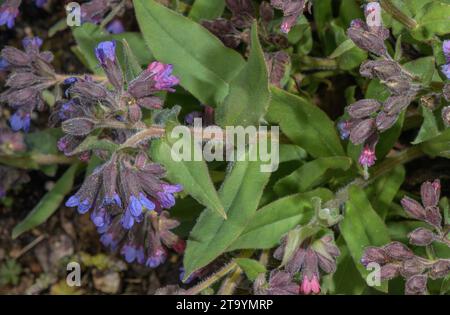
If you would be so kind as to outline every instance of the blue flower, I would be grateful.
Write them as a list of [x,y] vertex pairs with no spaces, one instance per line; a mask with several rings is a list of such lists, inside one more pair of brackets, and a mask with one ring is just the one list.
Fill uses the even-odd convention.
[[42,8],[47,2],[47,0],[35,0],[35,4],[37,7]]
[[127,209],[122,217],[121,222],[122,225],[124,229],[129,230],[132,228],[135,222],[135,220],[132,214],[129,209]]
[[108,24],[106,28],[109,33],[114,34],[119,34],[124,32],[125,30],[123,25],[121,21],[117,19],[114,20]]
[[446,64],[441,67],[441,70],[448,79],[450,79],[450,63],[448,64]]
[[32,49],[37,50],[42,46],[43,42],[41,38],[37,37],[27,37],[23,39],[22,42],[23,47],[27,50],[31,50]]
[[114,63],[115,61],[116,56],[115,52],[116,44],[114,41],[106,41],[99,43],[97,47],[95,49],[95,53],[97,58],[102,65],[106,65],[106,64],[108,60]]
[[14,27],[15,22],[15,18],[17,17],[19,13],[18,6],[20,5],[20,1],[12,1],[8,0],[4,2],[0,8],[0,27],[1,25],[5,25],[10,29]]
[[339,129],[340,136],[342,140],[345,140],[349,138],[350,134],[349,122],[347,121],[342,121],[340,122],[339,122],[337,126],[338,126],[338,131]]
[[164,263],[167,257],[167,254],[163,248],[159,249],[157,249],[152,255],[148,257],[146,262],[146,266],[151,268],[155,268]]
[[24,130],[22,131],[28,132],[30,127],[30,125],[31,117],[29,113],[25,113],[20,111],[16,111],[10,118],[10,122],[11,128],[15,131]]
[[1,58],[0,59],[0,71],[2,71],[7,70],[7,69],[9,65],[7,61],[5,59]]
[[163,191],[158,193],[159,200],[164,208],[168,209],[174,206],[175,204],[175,198],[173,194],[182,191],[182,186],[178,184],[176,185],[162,184]]

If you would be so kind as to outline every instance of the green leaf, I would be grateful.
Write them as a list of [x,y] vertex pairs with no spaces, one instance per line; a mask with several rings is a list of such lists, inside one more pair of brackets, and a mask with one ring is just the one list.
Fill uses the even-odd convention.
[[[264,188],[268,181],[271,173],[261,172],[261,168],[262,163],[259,161],[249,161],[250,152],[246,157],[245,161],[239,161],[234,164],[232,169],[225,179],[219,193],[222,203],[229,219],[225,220],[210,211],[204,211],[200,216],[188,239],[184,260],[185,274],[185,280],[196,270],[205,266],[226,251],[229,247],[241,234],[250,222],[256,210]],[[250,150],[256,150],[256,144]]]
[[195,0],[189,13],[190,18],[195,21],[200,21],[204,19],[207,20],[211,20],[217,18],[221,16],[224,10],[225,6],[225,0]]
[[53,188],[47,193],[27,216],[24,220],[14,227],[12,234],[13,239],[43,223],[57,210],[67,194],[71,191],[77,171],[79,167],[79,164],[74,164],[69,168],[55,184]]
[[143,70],[141,66],[140,65],[139,61],[126,40],[127,39],[123,39],[122,41],[124,54],[124,64],[125,76],[126,80],[128,83],[130,82],[138,76]]
[[333,122],[321,109],[304,98],[289,93],[275,87],[271,87],[272,96],[268,111],[266,118],[270,123],[278,124],[283,132],[291,141],[304,149],[311,155],[315,157],[344,156],[345,155]]
[[335,174],[337,170],[347,171],[352,164],[352,159],[348,157],[325,157],[323,158],[319,158],[313,161],[306,163],[289,175],[283,178],[276,183],[274,187],[275,192],[279,195],[285,195],[289,193],[302,192],[309,190],[319,185]]
[[246,64],[238,75],[230,82],[230,92],[222,104],[219,104],[215,113],[216,121],[220,126],[258,126],[262,117],[265,113],[269,104],[270,96],[268,73],[263,51],[258,38],[258,30],[256,21],[252,24],[251,39],[251,50],[250,55]]
[[450,3],[446,3],[442,1],[434,1],[429,3],[428,3],[422,7],[414,18],[418,24],[416,28],[412,30],[411,34],[415,39],[420,40],[428,40],[432,38],[437,35],[445,35],[450,33],[450,25],[449,21],[450,13]]
[[[389,232],[383,221],[373,209],[363,190],[356,186],[349,187],[349,199],[346,205],[346,209],[343,220],[340,225],[340,230],[356,266],[364,280],[370,272],[364,268],[360,261],[366,247],[369,246],[380,246],[384,245],[390,241],[389,236]],[[374,288],[383,292],[387,292],[387,283],[382,283],[381,287]]]
[[375,181],[367,190],[368,195],[371,203],[373,207],[377,212],[381,218],[385,218],[392,202],[398,191],[403,183],[405,179],[405,169],[401,164],[385,175]]
[[418,144],[426,141],[438,136],[440,133],[438,125],[438,122],[433,111],[428,108],[427,107],[422,105],[421,108],[422,115],[424,119],[421,127],[417,136],[413,142],[411,143],[414,144]]
[[259,209],[249,223],[242,234],[229,246],[228,250],[247,249],[268,249],[273,247],[278,244],[282,236],[297,226],[308,222],[312,217],[315,212],[311,203],[311,198],[318,197],[324,202],[330,200],[333,196],[332,192],[324,188],[320,188],[310,192],[304,193],[300,193],[281,198]]
[[110,34],[96,25],[88,23],[84,23],[83,25],[74,29],[73,34],[86,63],[90,70],[97,74],[101,74],[102,70],[95,55],[95,49],[99,42],[114,40],[117,42],[117,55],[122,66],[125,65],[124,59],[123,40],[126,40],[131,49],[135,54],[140,65],[147,65],[152,59],[152,55],[150,51],[143,41],[142,36],[138,33],[127,32],[119,34]]
[[203,103],[214,106],[222,102],[229,93],[229,84],[245,64],[241,56],[233,50],[225,47],[219,39],[197,23],[157,3],[153,0],[135,0],[134,4],[137,19],[144,38],[145,42],[158,60],[174,65],[174,73],[180,77],[181,85]]
[[[57,147],[57,143],[58,139],[63,135],[60,129],[50,128],[45,130],[27,134],[25,136],[25,141],[27,145],[31,159],[35,155],[39,154],[46,155],[55,155],[59,154]],[[59,165],[53,164],[54,165],[36,166],[38,168],[42,171],[48,176],[53,177],[56,173]]]
[[[206,163],[203,159],[200,161],[195,161],[192,159],[188,161],[182,160],[182,155],[174,150],[172,150],[172,146],[176,141],[176,139],[165,138],[152,141],[151,150],[151,155],[154,161],[164,165],[167,171],[167,176],[172,182],[182,184],[184,191],[188,193],[195,199],[209,209],[213,210],[212,216],[217,217],[217,213],[224,217],[226,217],[222,203],[211,179]],[[201,149],[198,144],[191,143],[190,139],[184,137],[177,141],[182,141],[185,148],[191,147],[193,154]],[[172,155],[176,155],[178,161],[174,160]]]
[[253,281],[257,278],[259,274],[264,273],[267,271],[264,265],[263,265],[259,262],[253,259],[245,258],[237,258],[234,260],[244,272],[249,280]]
[[439,156],[447,158],[450,158],[450,129],[446,129],[446,130],[436,137],[424,142],[420,144],[421,149],[427,154],[433,157]]
[[403,67],[408,71],[419,78],[424,85],[429,85],[431,82],[436,71],[435,66],[435,60],[433,56],[427,56],[429,57],[424,57],[413,60],[404,64]]
[[343,41],[333,52],[328,58],[333,59],[339,57],[350,50],[356,47],[354,43],[351,39],[346,39],[348,40]]

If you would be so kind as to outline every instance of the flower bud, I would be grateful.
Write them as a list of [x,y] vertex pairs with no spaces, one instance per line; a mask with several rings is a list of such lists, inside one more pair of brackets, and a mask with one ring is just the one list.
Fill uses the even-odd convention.
[[356,145],[364,143],[376,130],[376,128],[375,119],[371,118],[370,119],[366,119],[357,124],[355,127],[353,127],[350,133],[350,141],[354,144]]
[[425,221],[437,227],[440,227],[442,222],[442,218],[439,207],[435,206],[431,206],[433,207],[429,207],[425,208],[426,213],[425,217]]
[[98,100],[105,99],[107,95],[107,91],[106,90],[102,85],[87,81],[76,81],[69,90],[72,93],[78,94],[83,97],[85,97],[94,101]]
[[389,257],[393,258],[392,259],[401,261],[413,258],[414,254],[408,247],[403,244],[399,242],[394,241],[384,246],[383,248]]
[[158,97],[150,96],[151,97],[146,97],[140,98],[137,100],[137,104],[142,107],[144,108],[151,109],[161,109],[163,104],[162,100]]
[[426,246],[432,243],[435,238],[435,234],[431,231],[425,228],[417,228],[408,235],[410,244],[420,246]]
[[410,104],[411,100],[409,97],[401,96],[390,96],[385,102],[383,107],[383,111],[390,115],[394,115],[399,113],[403,110]]
[[264,24],[268,24],[272,20],[274,16],[274,12],[272,7],[268,2],[264,1],[263,1],[260,6],[259,10],[260,14],[260,17]]
[[447,106],[442,109],[442,119],[446,127],[450,127],[450,106]]
[[369,116],[379,110],[381,106],[381,103],[374,99],[362,99],[351,105],[347,107],[347,111],[352,118],[364,118]]
[[427,275],[415,275],[410,278],[406,281],[405,288],[405,294],[408,295],[422,295],[426,293],[427,286],[426,288],[428,277],[427,279]]
[[424,207],[430,207],[437,206],[439,201],[440,195],[440,183],[439,178],[432,183],[428,181],[429,182],[424,182],[421,186],[421,196]]
[[5,47],[1,52],[1,56],[8,64],[13,66],[22,67],[30,65],[31,61],[30,57],[27,54],[20,50],[16,48],[12,47]]
[[360,68],[360,74],[365,77],[372,78],[376,77],[385,82],[388,78],[401,75],[402,71],[398,63],[394,61],[388,60],[371,60],[363,62]]
[[426,267],[420,260],[416,258],[414,258],[403,261],[400,271],[401,275],[406,278],[410,277],[414,275],[420,274],[424,271]]
[[377,129],[379,132],[383,132],[389,129],[395,124],[399,117],[399,114],[396,114],[390,115],[384,112],[381,112],[377,115],[376,120],[376,125]]
[[375,2],[369,2],[365,7],[364,13],[366,18],[366,22],[369,27],[380,27],[382,26],[381,7],[379,3]]
[[443,94],[446,100],[449,101],[450,101],[450,84],[445,84],[443,90]]
[[384,39],[377,34],[370,32],[364,22],[358,20],[354,20],[356,21],[352,21],[350,28],[347,30],[347,34],[352,41],[360,48],[364,50],[368,51],[380,56],[383,56],[387,54],[387,50],[384,43]]
[[75,118],[67,120],[62,123],[62,129],[64,133],[75,136],[84,136],[90,133],[93,129],[96,123],[94,120],[88,118],[78,117],[80,118]]
[[361,259],[361,263],[365,266],[366,266],[370,263],[374,262],[382,265],[387,263],[388,262],[388,258],[384,249],[379,247],[367,247],[365,250],[363,255]]
[[388,263],[388,264],[383,265],[380,270],[380,279],[383,280],[381,281],[390,280],[398,276],[399,275],[401,266],[397,264],[392,263]]
[[135,104],[128,107],[128,114],[130,121],[130,122],[134,123],[139,122],[142,118],[142,112],[140,108],[137,104]]
[[446,277],[450,272],[450,262],[447,258],[447,260],[441,259],[432,265],[430,272],[430,277],[433,279],[438,279]]
[[37,83],[39,83],[42,78],[36,77],[33,73],[29,72],[17,72],[19,73],[14,73],[9,76],[7,81],[6,82],[6,86],[17,89],[21,89],[27,87],[29,87]]
[[407,94],[407,93],[411,88],[411,84],[410,80],[403,78],[405,77],[399,76],[395,76],[389,78],[385,81],[384,82],[386,85],[391,91],[393,93],[397,95],[402,95]]
[[406,196],[401,200],[401,204],[405,211],[412,217],[416,219],[423,220],[425,219],[425,210],[421,204],[415,200],[411,198]]

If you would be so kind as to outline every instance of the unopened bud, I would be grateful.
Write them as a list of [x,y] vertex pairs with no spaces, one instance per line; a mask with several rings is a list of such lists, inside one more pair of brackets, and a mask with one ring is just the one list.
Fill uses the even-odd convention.
[[356,145],[364,143],[376,130],[376,128],[375,119],[371,118],[362,121],[353,127],[350,133],[350,139],[352,143]]
[[390,115],[384,112],[381,112],[377,115],[376,120],[377,131],[383,132],[389,129],[395,124],[399,117],[399,114]]
[[132,123],[135,123],[141,120],[142,118],[142,112],[140,108],[137,104],[135,104],[130,106],[129,105],[128,112],[129,118]]
[[402,76],[395,76],[389,78],[384,82],[386,85],[391,91],[393,93],[397,95],[402,95],[407,93],[411,88],[411,84],[410,80],[406,79]]
[[424,182],[421,186],[421,196],[424,207],[428,207],[437,206],[439,201],[440,195],[440,187],[441,187],[439,179],[438,179],[433,182]]
[[447,106],[442,109],[442,117],[443,121],[446,126],[446,127],[450,127],[450,106]]
[[425,221],[437,227],[440,227],[442,222],[442,218],[439,207],[435,206],[431,206],[433,207],[428,207],[425,209],[426,213],[425,217]]
[[376,34],[369,31],[366,27],[365,23],[361,21],[355,20],[357,21],[352,21],[351,27],[347,30],[347,34],[352,41],[360,48],[364,50],[368,51],[380,56],[383,56],[387,54],[387,50],[384,43],[384,39]]
[[369,116],[379,110],[381,106],[380,102],[374,99],[362,99],[351,105],[347,107],[347,111],[352,118],[364,118]]
[[446,277],[450,272],[450,260],[446,259],[441,259],[432,265],[430,273],[430,277],[433,279],[438,279]]
[[86,81],[76,81],[70,89],[70,92],[73,93],[78,94],[84,97],[95,100],[105,99],[107,95],[107,93],[106,89],[102,86],[98,84],[92,82]]
[[390,96],[385,102],[383,107],[383,111],[390,115],[394,115],[399,113],[403,110],[410,104],[411,100],[409,97],[405,96]]
[[386,252],[388,256],[395,260],[403,261],[404,260],[410,259],[414,257],[414,254],[408,247],[403,244],[399,242],[394,241],[384,246],[383,248]]
[[388,60],[370,60],[364,62],[360,67],[360,74],[365,77],[372,78],[376,77],[385,82],[388,78],[401,75],[402,71],[398,63],[394,61]]
[[413,245],[422,246],[426,246],[432,243],[435,238],[435,234],[431,231],[425,228],[417,228],[409,234],[409,243]]
[[382,265],[387,263],[388,262],[388,258],[384,249],[383,248],[375,247],[367,247],[365,250],[363,255],[361,259],[361,263],[365,266],[366,266],[370,263],[374,262]]
[[450,84],[445,84],[443,90],[443,94],[446,100],[449,101],[450,101]]
[[414,275],[420,274],[424,271],[426,267],[420,260],[416,258],[414,258],[403,261],[402,266],[400,270],[401,275],[406,278],[410,277]]
[[422,295],[426,293],[427,285],[427,279],[428,281],[427,275],[415,275],[410,278],[406,281],[405,288],[405,294],[408,295]]
[[399,275],[401,266],[397,264],[392,263],[388,263],[388,264],[382,266],[380,270],[380,278],[382,281],[386,280],[390,280],[398,276]]
[[79,118],[75,118],[67,120],[62,123],[62,130],[66,133],[75,136],[84,136],[90,133],[94,127],[96,123],[94,120],[88,118],[84,118],[80,117]]
[[401,200],[401,204],[405,211],[412,217],[416,219],[423,220],[425,219],[425,210],[421,204],[415,200],[411,198],[406,196]]
[[33,85],[39,82],[40,78],[34,75],[33,73],[29,72],[17,72],[19,73],[14,73],[10,75],[6,83],[6,85],[13,88],[20,89]]
[[20,50],[16,48],[12,47],[5,47],[1,52],[1,57],[10,65],[21,67],[29,65],[31,61],[29,56],[27,54]]

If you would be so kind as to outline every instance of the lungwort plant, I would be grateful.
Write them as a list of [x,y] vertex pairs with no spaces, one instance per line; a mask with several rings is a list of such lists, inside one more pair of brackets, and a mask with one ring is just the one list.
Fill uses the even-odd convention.
[[[121,256],[127,263],[155,269],[165,264],[181,277],[179,283],[165,283],[159,294],[241,293],[264,294],[447,294],[450,289],[450,231],[448,198],[450,166],[450,2],[446,0],[265,0],[197,0],[175,1],[137,0],[84,0],[79,9],[81,25],[69,28],[74,38],[70,53],[83,63],[87,73],[64,73],[56,67],[53,52],[45,50],[47,37],[23,37],[22,47],[5,46],[1,51],[0,68],[6,78],[0,98],[0,196],[5,200],[29,180],[29,171],[39,171],[56,181],[41,200],[11,232],[14,239],[38,227],[63,206],[89,217],[104,247]],[[12,29],[21,24],[21,12],[29,9],[18,0],[5,0],[0,7],[0,26]],[[231,128],[245,132],[240,145],[225,132]],[[34,1],[37,6],[51,11],[56,5],[51,1]],[[182,257],[182,267],[175,265],[169,257]]]

